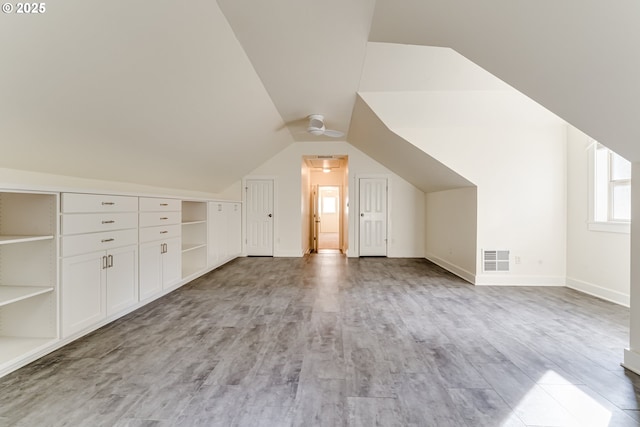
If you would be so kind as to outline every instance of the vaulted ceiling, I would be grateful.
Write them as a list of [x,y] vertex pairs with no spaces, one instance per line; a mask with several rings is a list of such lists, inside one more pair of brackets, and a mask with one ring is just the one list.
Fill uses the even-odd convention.
[[633,160],[640,160],[639,130],[634,121],[640,111],[640,70],[639,3],[625,0],[609,5],[596,0],[555,2],[432,0],[330,0],[320,3],[309,0],[277,0],[266,2],[239,0],[140,3],[117,0],[91,2],[68,0],[49,5],[43,15],[4,14],[0,19],[0,167],[218,193],[293,142],[330,139],[306,134],[304,117],[316,113],[325,114],[327,127],[348,132],[347,140],[426,191],[471,183],[445,167],[432,177],[419,171],[421,162],[434,161],[425,153],[388,149],[384,144],[403,143],[392,128],[489,123],[493,120],[557,125],[560,119],[513,89],[512,85],[574,125]]

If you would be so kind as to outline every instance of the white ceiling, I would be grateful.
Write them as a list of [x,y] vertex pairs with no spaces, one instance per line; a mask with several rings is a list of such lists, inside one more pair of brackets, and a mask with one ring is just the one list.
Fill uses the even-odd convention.
[[196,0],[186,5],[179,2],[130,2],[122,0],[98,1],[68,0],[49,5],[45,16],[4,15],[0,17],[0,94],[0,166],[91,178],[132,182],[163,187],[220,192],[293,141],[272,101],[215,2]]
[[426,187],[425,176],[404,165],[430,161],[427,153],[389,160],[379,137],[369,146],[361,138],[379,127],[394,136],[393,127],[474,126],[505,121],[514,125],[558,123],[558,118],[456,52],[465,55],[630,159],[640,159],[640,128],[634,125],[640,112],[640,55],[640,40],[636,24],[640,3],[625,0],[611,4],[594,0],[538,3],[497,0],[482,3],[459,0],[331,0],[320,3],[309,0],[276,0],[269,2],[231,0],[153,3],[68,0],[51,4],[42,16],[0,16],[0,167],[211,192],[222,191],[294,141],[332,140],[307,134],[305,116],[315,113],[325,114],[327,128],[349,131],[348,141],[422,188],[455,183],[457,174],[438,177]]
[[640,2],[629,0],[610,2],[597,0],[529,1],[499,0],[482,1],[456,0],[377,0],[369,40],[391,43],[450,47],[537,101],[574,126],[631,160],[640,160],[640,128],[637,124],[640,113],[640,54],[640,25]]
[[291,134],[296,141],[315,140],[332,140],[327,137],[314,137],[305,132],[307,122],[303,119],[311,114],[324,114],[326,127],[347,133],[360,78],[375,0],[328,0],[321,2],[310,0],[283,0],[265,1],[243,0],[217,0],[220,6],[284,121],[291,124]]

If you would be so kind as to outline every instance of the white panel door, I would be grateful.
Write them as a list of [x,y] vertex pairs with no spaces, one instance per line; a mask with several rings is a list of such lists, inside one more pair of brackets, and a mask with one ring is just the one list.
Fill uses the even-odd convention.
[[252,256],[273,256],[273,180],[255,180],[251,179],[246,181],[246,247],[247,255]]
[[387,182],[386,178],[361,178],[359,181],[359,207],[360,211],[359,244],[359,256],[387,256]]

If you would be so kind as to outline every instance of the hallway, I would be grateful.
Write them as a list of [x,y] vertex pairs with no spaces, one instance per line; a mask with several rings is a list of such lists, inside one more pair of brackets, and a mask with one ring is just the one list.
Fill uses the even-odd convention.
[[321,254],[298,258],[240,258],[125,317],[0,380],[0,426],[171,426],[303,426],[407,426],[588,425],[621,426],[640,424],[640,379],[619,366],[628,338],[628,309],[561,287],[474,287],[423,259],[358,258]]

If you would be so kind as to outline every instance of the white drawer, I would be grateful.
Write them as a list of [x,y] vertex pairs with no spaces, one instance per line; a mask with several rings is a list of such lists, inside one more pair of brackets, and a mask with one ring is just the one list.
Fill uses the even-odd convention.
[[61,216],[61,233],[65,235],[106,231],[133,228],[137,228],[138,224],[137,214],[134,211],[129,213],[101,213],[79,214],[65,214]]
[[125,230],[97,233],[85,234],[70,236],[63,236],[61,239],[61,253],[63,257],[71,256],[75,255],[125,246],[133,244],[137,244],[138,238],[138,234],[136,229]]
[[141,197],[139,200],[139,207],[140,211],[150,212],[167,211],[181,211],[181,200],[176,199],[156,198],[149,198]]
[[79,213],[102,212],[133,212],[138,210],[138,197],[89,194],[71,193],[62,193],[61,200],[61,209],[63,213]]
[[140,239],[140,243],[144,243],[158,240],[172,238],[181,236],[181,225],[177,224],[177,225],[160,226],[154,227],[141,228],[139,231]]
[[181,224],[181,212],[141,212],[139,215],[140,223],[139,221],[140,227],[146,227],[163,225],[176,224]]

